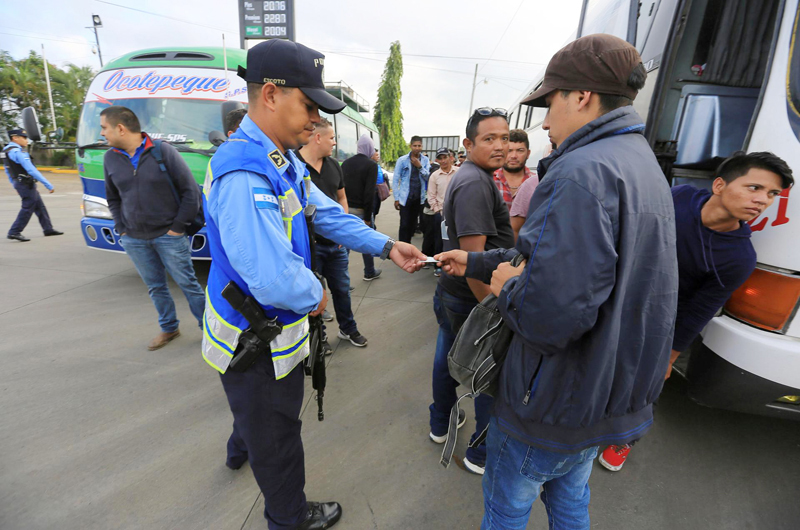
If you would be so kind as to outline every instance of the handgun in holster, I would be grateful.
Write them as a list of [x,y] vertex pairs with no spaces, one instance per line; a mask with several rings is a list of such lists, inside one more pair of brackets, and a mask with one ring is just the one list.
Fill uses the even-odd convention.
[[271,353],[270,344],[281,332],[283,327],[276,318],[270,319],[265,316],[261,307],[252,296],[246,296],[234,281],[230,281],[221,292],[224,299],[249,322],[250,326],[240,334],[237,346],[230,364],[227,369],[234,372],[244,372],[255,362],[259,355]]
[[[326,377],[325,354],[322,346],[323,326],[321,315],[309,316],[309,338],[310,352],[304,363],[305,374],[312,376],[312,388],[317,392],[316,399],[318,406],[318,421],[324,421],[323,401],[326,384]],[[322,278],[316,270],[315,231],[314,224],[316,213],[316,205],[308,204],[303,211],[307,227],[310,246],[310,253],[311,269],[321,282]]]

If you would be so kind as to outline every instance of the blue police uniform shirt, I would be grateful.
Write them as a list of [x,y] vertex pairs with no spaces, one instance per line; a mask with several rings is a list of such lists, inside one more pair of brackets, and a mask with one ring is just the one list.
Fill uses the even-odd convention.
[[[29,154],[20,146],[15,142],[11,142],[4,150],[10,159],[23,167],[27,174],[43,184],[48,190],[52,190],[53,188],[52,184],[41,174],[31,162]],[[14,184],[14,179],[6,168],[6,173],[11,183]],[[12,147],[17,145],[19,148]]]
[[[291,240],[287,238],[277,198],[269,181],[254,172],[237,170],[220,177],[221,181],[214,184],[207,198],[208,212],[216,222],[220,233],[221,244],[231,265],[242,278],[258,302],[303,315],[315,310],[322,298],[322,284],[304,263],[303,258],[292,251]],[[367,227],[358,217],[344,213],[340,204],[330,199],[311,182],[308,200],[317,207],[315,226],[317,233],[357,252],[380,255],[389,237]],[[268,166],[273,175],[288,180],[298,191],[304,188],[303,177],[308,173],[305,165],[290,150],[282,154],[289,162],[278,169],[274,164]],[[258,127],[249,116],[245,116],[240,127],[247,136],[264,147],[266,153],[275,150],[276,146]]]

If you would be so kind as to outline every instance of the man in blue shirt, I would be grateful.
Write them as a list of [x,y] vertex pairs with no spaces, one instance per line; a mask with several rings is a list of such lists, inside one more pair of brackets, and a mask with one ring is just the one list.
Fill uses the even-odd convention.
[[8,133],[12,141],[4,149],[5,154],[4,163],[6,173],[10,181],[22,199],[21,209],[15,221],[9,230],[6,238],[23,242],[31,241],[21,233],[27,225],[33,213],[37,215],[45,236],[63,235],[63,233],[53,228],[49,215],[41,197],[36,188],[36,181],[42,183],[50,193],[54,193],[54,186],[34,167],[26,150],[28,143],[28,137],[25,129],[13,129]]
[[[340,504],[307,502],[304,492],[305,477],[300,415],[303,402],[303,369],[297,367],[310,352],[308,315],[320,315],[328,302],[321,284],[311,269],[311,254],[304,210],[316,209],[315,232],[348,248],[390,259],[409,273],[420,269],[424,256],[410,244],[398,243],[374,230],[322,193],[311,181],[305,166],[292,151],[311,140],[315,124],[320,122],[319,108],[332,115],[344,109],[344,103],[325,92],[322,76],[325,56],[298,43],[275,39],[259,44],[247,51],[247,68],[239,67],[239,75],[247,82],[249,109],[238,130],[217,151],[209,165],[204,190],[205,213],[212,262],[209,274],[202,349],[205,360],[221,373],[221,379],[234,419],[233,431],[228,443],[226,465],[235,470],[248,461],[265,500],[265,515],[270,529],[328,529],[342,517]],[[241,367],[235,361],[246,343],[248,322],[220,293],[231,281],[255,300],[266,318],[275,319],[282,328],[249,366]]]
[[400,213],[399,241],[410,242],[412,237],[415,232],[426,196],[427,180],[430,174],[430,163],[427,156],[421,154],[422,150],[422,139],[418,136],[412,136],[410,144],[411,151],[406,155],[401,156],[396,163],[392,186],[394,191],[395,207]]

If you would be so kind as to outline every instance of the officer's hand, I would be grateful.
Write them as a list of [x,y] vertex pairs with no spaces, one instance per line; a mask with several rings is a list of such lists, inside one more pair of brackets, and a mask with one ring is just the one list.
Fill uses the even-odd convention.
[[396,200],[394,203],[395,209],[399,211],[401,208],[400,202]]
[[55,189],[53,188],[52,187],[49,191],[50,194],[54,193]]
[[408,243],[398,241],[394,245],[389,255],[389,257],[397,266],[410,273],[418,271],[423,267],[426,256],[414,246]]
[[468,252],[461,250],[453,250],[433,256],[442,263],[442,267],[447,274],[455,276],[464,276],[466,272],[468,257]]
[[325,310],[327,303],[327,296],[326,291],[327,290],[323,289],[323,296],[318,308],[310,313],[311,316],[319,316]]

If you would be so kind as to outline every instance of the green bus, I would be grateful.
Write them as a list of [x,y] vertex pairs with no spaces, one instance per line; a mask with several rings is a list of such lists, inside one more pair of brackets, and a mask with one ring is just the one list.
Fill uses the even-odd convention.
[[[153,138],[169,142],[178,149],[190,168],[199,186],[203,183],[208,161],[217,149],[212,137],[223,138],[223,118],[230,110],[247,107],[246,83],[236,75],[237,67],[246,63],[246,51],[238,49],[206,48],[162,48],[135,51],[108,63],[95,77],[87,92],[78,128],[76,160],[83,187],[81,229],[88,247],[100,250],[123,252],[105,197],[103,158],[108,147],[100,134],[100,111],[112,105],[122,105],[136,112],[143,129]],[[357,139],[366,132],[379,146],[379,137],[376,126],[359,112],[361,108],[342,95],[348,105],[344,111],[334,116],[323,115],[334,124],[338,144],[333,156],[340,162],[355,154]],[[210,259],[204,228],[192,237],[191,248],[194,259]]]

